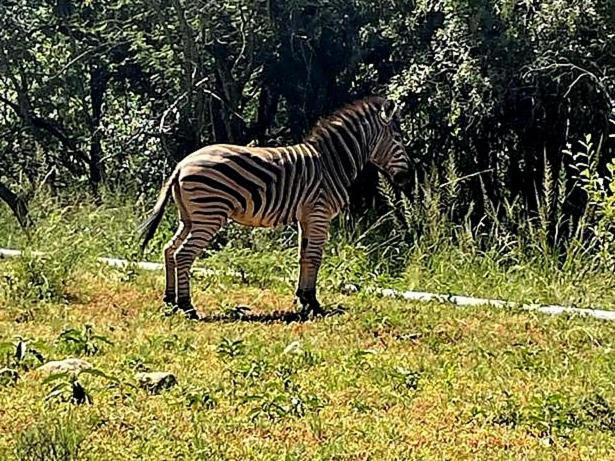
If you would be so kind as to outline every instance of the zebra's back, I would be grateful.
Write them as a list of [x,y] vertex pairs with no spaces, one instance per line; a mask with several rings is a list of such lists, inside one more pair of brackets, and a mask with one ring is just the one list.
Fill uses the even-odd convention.
[[295,221],[304,208],[314,202],[319,193],[321,178],[320,161],[315,151],[307,145],[299,145],[276,148],[262,148],[220,144],[205,147],[185,158],[178,166],[178,181],[180,193],[176,200],[180,200],[195,221],[207,220],[227,213],[227,217],[239,223],[252,226],[273,227]]

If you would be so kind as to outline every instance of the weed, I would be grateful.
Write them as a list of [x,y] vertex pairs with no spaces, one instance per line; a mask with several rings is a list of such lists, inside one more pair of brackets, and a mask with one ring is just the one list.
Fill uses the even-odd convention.
[[569,397],[558,393],[551,393],[553,394],[539,395],[535,396],[527,412],[524,416],[524,420],[530,427],[532,433],[541,438],[551,441],[558,437],[567,437],[573,429],[582,426],[582,421],[575,412],[575,409]]
[[42,354],[38,349],[36,342],[30,341],[21,337],[17,337],[14,341],[8,342],[0,343],[0,357],[4,356],[4,366],[19,369],[26,371],[34,368],[39,365],[43,364],[45,360]]
[[88,368],[75,373],[65,372],[52,374],[44,380],[44,384],[54,384],[47,393],[45,400],[49,402],[59,401],[60,402],[69,402],[78,405],[86,404],[91,405],[93,401],[92,395],[84,386],[80,380],[81,376],[90,375],[96,377],[100,377],[112,382],[117,383],[117,379],[95,368]]
[[45,418],[23,432],[19,433],[16,438],[14,450],[15,457],[21,461],[76,461],[82,452],[82,446],[86,438],[87,434],[70,415],[66,416]]
[[583,398],[579,404],[579,417],[589,426],[598,430],[615,433],[615,409],[601,394],[594,394]]
[[395,367],[390,373],[393,383],[393,388],[398,391],[402,390],[405,391],[409,390],[411,391],[415,391],[418,389],[421,376],[421,372],[406,369],[402,367]]
[[195,388],[190,388],[185,390],[184,389],[185,402],[188,407],[195,409],[203,409],[210,410],[214,408],[218,405],[218,401],[213,392],[205,389]]
[[224,359],[233,359],[239,356],[244,354],[245,350],[245,345],[242,339],[233,340],[228,338],[223,338],[218,345],[217,350],[218,355]]
[[81,330],[74,328],[68,328],[61,332],[58,338],[58,342],[64,345],[73,353],[81,355],[86,355],[90,356],[98,354],[102,349],[104,345],[113,345],[113,342],[103,335],[96,334],[92,325],[90,324],[85,324]]
[[300,392],[296,390],[293,392],[286,392],[278,390],[274,388],[270,388],[259,394],[254,394],[244,397],[243,402],[252,406],[248,414],[252,422],[263,418],[272,421],[290,417],[303,418],[307,413],[316,412],[323,408],[324,404],[320,398],[313,394]]

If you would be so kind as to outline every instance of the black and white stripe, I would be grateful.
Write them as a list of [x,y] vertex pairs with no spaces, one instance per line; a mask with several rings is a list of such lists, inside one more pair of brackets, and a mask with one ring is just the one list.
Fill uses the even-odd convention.
[[348,204],[350,187],[367,162],[375,164],[395,181],[402,182],[409,176],[409,160],[405,152],[395,117],[395,103],[382,98],[370,97],[348,105],[318,123],[301,144],[276,148],[247,147],[234,145],[212,145],[193,153],[180,162],[162,190],[152,215],[143,225],[144,245],[152,238],[171,192],[179,211],[180,224],[176,233],[164,250],[166,274],[165,301],[177,305],[192,316],[197,316],[190,300],[189,268],[219,230],[229,219],[249,226],[272,227],[298,222],[300,230],[300,273],[297,294],[304,308],[314,311],[321,309],[315,295],[317,275],[331,220]]

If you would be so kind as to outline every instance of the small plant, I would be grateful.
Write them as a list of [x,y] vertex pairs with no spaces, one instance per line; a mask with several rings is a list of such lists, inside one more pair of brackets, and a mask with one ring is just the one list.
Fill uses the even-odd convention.
[[101,351],[104,344],[113,345],[113,342],[103,335],[96,334],[92,325],[90,324],[85,324],[83,329],[79,330],[74,328],[65,329],[58,337],[59,342],[65,344],[73,353],[86,355],[90,356],[98,354]]
[[88,368],[75,373],[67,372],[53,374],[49,376],[44,380],[44,384],[56,383],[48,392],[45,399],[47,401],[56,401],[68,403],[69,402],[76,405],[88,404],[89,405],[93,404],[93,399],[90,393],[84,386],[80,380],[81,376],[86,375],[90,375],[103,378],[118,384],[118,379],[108,375],[100,370],[92,368]]
[[205,389],[200,389],[192,388],[184,391],[186,405],[191,408],[204,409],[212,409],[216,407],[218,403],[216,398],[213,393]]
[[581,417],[587,421],[588,426],[593,427],[599,430],[615,433],[615,409],[601,394],[595,394],[584,398],[579,404]]
[[309,413],[318,411],[325,405],[320,398],[313,394],[301,392],[298,386],[289,386],[289,390],[281,390],[274,388],[265,389],[263,393],[251,395],[244,397],[244,402],[253,404],[249,414],[251,420],[255,421],[262,418],[273,421],[289,417],[303,418]]
[[21,461],[77,461],[81,452],[81,447],[87,435],[69,415],[42,421],[17,434],[14,450],[15,458]]
[[139,372],[147,372],[151,370],[151,366],[148,363],[147,359],[139,355],[133,354],[129,354],[131,355],[126,356],[123,361],[124,365],[133,370]]
[[539,395],[535,397],[529,409],[525,415],[525,419],[530,426],[533,433],[537,436],[546,440],[551,443],[556,437],[567,437],[571,430],[583,426],[582,420],[576,412],[573,404],[567,396],[555,393],[546,395]]
[[518,426],[522,420],[522,415],[519,404],[512,398],[510,394],[505,393],[505,400],[502,402],[497,402],[493,410],[494,414],[489,420],[494,424],[511,428]]
[[19,373],[15,370],[8,368],[0,369],[0,387],[10,386],[15,385],[19,381],[20,377]]
[[414,391],[418,389],[419,383],[421,377],[421,373],[417,371],[409,370],[401,367],[397,367],[392,371],[391,376],[393,379],[393,385],[394,389],[399,390],[410,390]]
[[260,359],[261,360],[253,360],[248,364],[244,364],[237,369],[237,374],[242,377],[246,379],[253,379],[251,380],[259,379],[267,371],[268,367],[268,363],[264,360]]
[[42,354],[38,351],[37,347],[27,340],[21,337],[17,337],[14,341],[8,342],[0,343],[0,357],[4,356],[4,367],[20,369],[27,371],[34,368],[39,365],[44,363],[45,360]]
[[220,356],[224,358],[233,359],[245,353],[245,346],[243,340],[239,339],[236,340],[232,340],[228,338],[223,338],[217,348],[217,351]]

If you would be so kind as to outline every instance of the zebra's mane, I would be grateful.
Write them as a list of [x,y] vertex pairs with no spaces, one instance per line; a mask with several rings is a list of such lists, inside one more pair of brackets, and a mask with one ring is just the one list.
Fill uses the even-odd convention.
[[327,132],[332,123],[339,120],[342,115],[350,113],[355,113],[359,111],[364,111],[369,109],[370,105],[375,105],[379,109],[386,100],[385,98],[378,96],[370,96],[365,98],[359,99],[343,106],[331,114],[320,118],[304,139],[304,142],[317,141],[325,131]]

